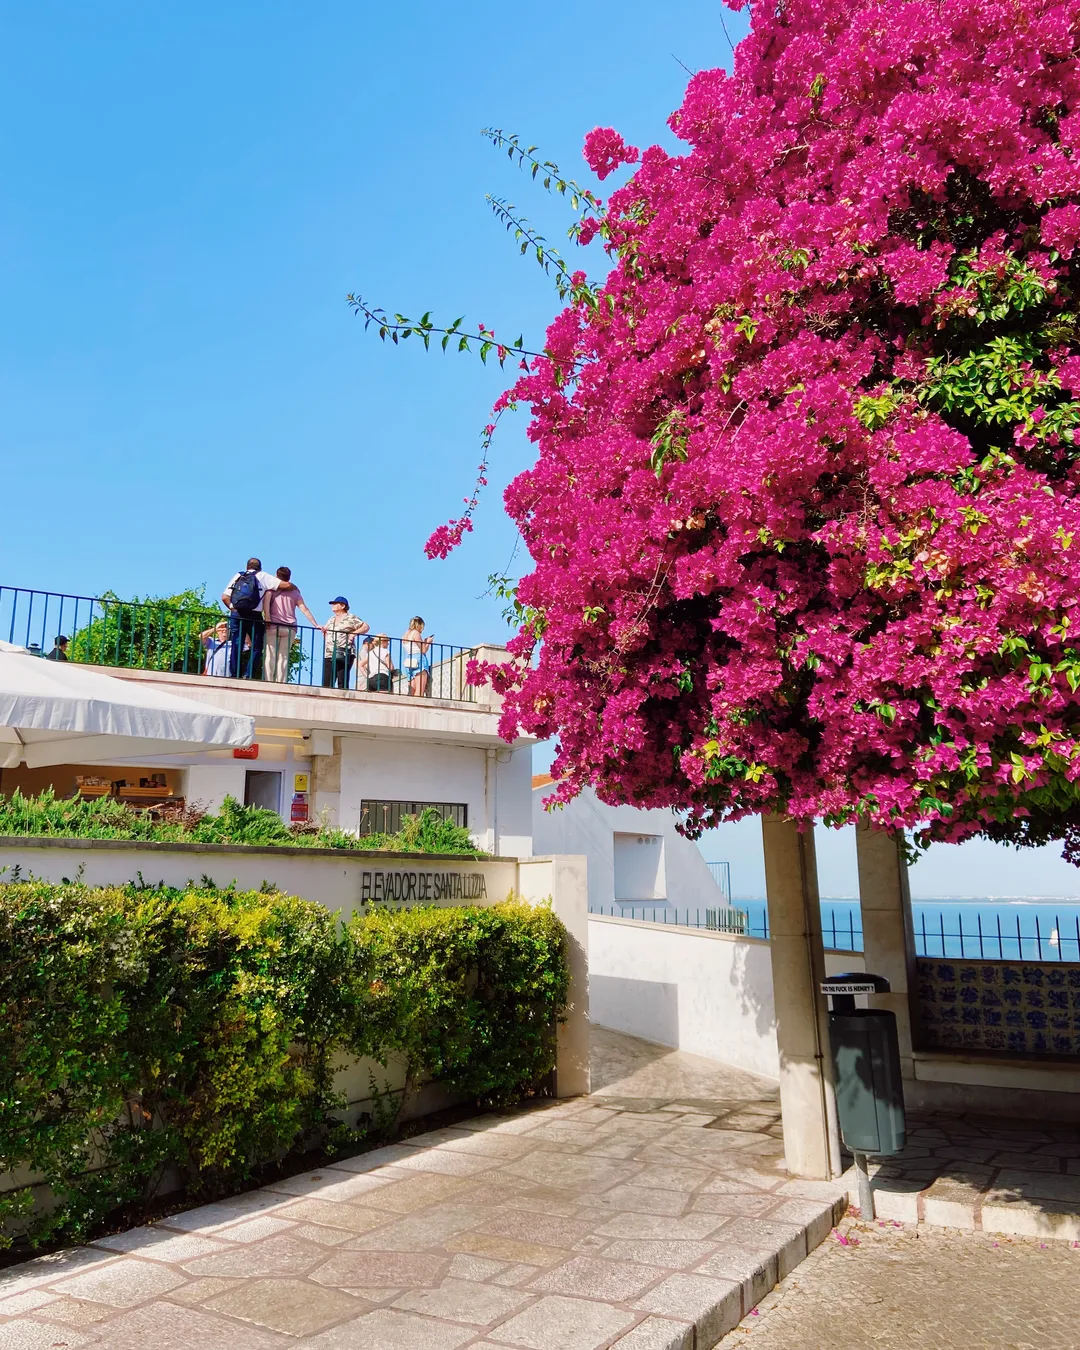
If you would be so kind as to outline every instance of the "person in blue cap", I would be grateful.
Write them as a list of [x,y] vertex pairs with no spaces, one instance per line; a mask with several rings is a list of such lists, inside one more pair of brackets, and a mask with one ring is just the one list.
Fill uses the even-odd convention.
[[329,602],[332,613],[324,628],[323,687],[349,688],[351,672],[355,657],[355,638],[369,632],[369,625],[349,611],[349,601],[340,595]]

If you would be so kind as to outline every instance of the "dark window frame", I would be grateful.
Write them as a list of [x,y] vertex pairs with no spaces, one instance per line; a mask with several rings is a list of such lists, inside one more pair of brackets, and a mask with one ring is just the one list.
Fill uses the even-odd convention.
[[400,830],[402,817],[420,815],[425,809],[433,809],[439,812],[442,819],[449,820],[463,828],[468,829],[468,804],[456,803],[386,799],[361,799],[359,835],[366,835],[378,833],[395,834]]

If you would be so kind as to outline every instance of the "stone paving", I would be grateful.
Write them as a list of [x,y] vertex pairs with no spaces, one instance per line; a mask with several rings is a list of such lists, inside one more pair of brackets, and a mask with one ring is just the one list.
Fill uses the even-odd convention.
[[849,1245],[830,1237],[721,1342],[721,1350],[967,1350],[1075,1350],[1080,1342],[1080,1251],[1068,1243],[993,1236],[928,1226],[868,1225],[845,1219],[839,1230]]
[[[991,1233],[1080,1241],[1080,1126],[974,1115],[958,1116],[913,1112],[908,1115],[907,1146],[902,1154],[871,1168],[877,1217],[909,1223],[920,1222]],[[854,1172],[843,1177],[853,1204],[858,1202]]]
[[785,1180],[775,1087],[747,1073],[609,1033],[594,1033],[595,1092],[589,1099],[539,1104],[529,1111],[481,1116],[129,1232],[0,1272],[0,1350],[93,1346],[109,1350],[267,1350],[296,1345],[327,1350],[455,1350],[463,1346],[538,1350],[708,1350],[825,1236],[846,1203],[838,1186]]

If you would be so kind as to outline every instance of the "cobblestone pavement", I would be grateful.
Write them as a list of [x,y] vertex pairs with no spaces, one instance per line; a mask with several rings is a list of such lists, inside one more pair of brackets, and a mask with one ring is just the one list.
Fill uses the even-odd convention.
[[720,1350],[983,1350],[1075,1350],[1080,1343],[1080,1252],[1067,1243],[1003,1237],[924,1226],[876,1226],[845,1220],[838,1231],[853,1243],[845,1246],[832,1235],[721,1342]]
[[[899,1155],[871,1168],[878,1217],[1038,1238],[1080,1240],[1080,1129],[1077,1125],[976,1115],[949,1116],[941,1113],[909,1112],[906,1149]],[[856,1181],[852,1171],[844,1179],[854,1202]]]
[[827,1234],[844,1201],[838,1186],[787,1180],[781,1166],[777,1097],[771,1085],[738,1070],[608,1033],[597,1034],[595,1095],[512,1114],[482,1116],[91,1244],[0,1271],[0,1350],[94,1347],[105,1350],[275,1350],[298,1345],[325,1350],[454,1350],[464,1346],[536,1350],[708,1350]]

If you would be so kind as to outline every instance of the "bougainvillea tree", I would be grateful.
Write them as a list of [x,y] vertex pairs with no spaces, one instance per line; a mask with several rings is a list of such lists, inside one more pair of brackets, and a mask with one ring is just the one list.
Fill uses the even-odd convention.
[[732,70],[697,73],[670,124],[686,152],[638,151],[604,128],[586,138],[586,157],[600,178],[629,163],[638,167],[603,205],[587,199],[578,241],[606,249],[612,270],[596,290],[575,273],[545,344],[498,406],[529,405],[538,461],[505,494],[535,565],[517,588],[523,628],[511,644],[520,664],[486,672],[506,693],[504,731],[558,737],[557,798],[593,785],[602,799],[685,811],[691,833],[749,811],[920,828],[926,837],[959,839],[978,831],[1026,841],[1067,834],[1080,793],[1080,324],[1080,4],[1032,0],[760,0]]

